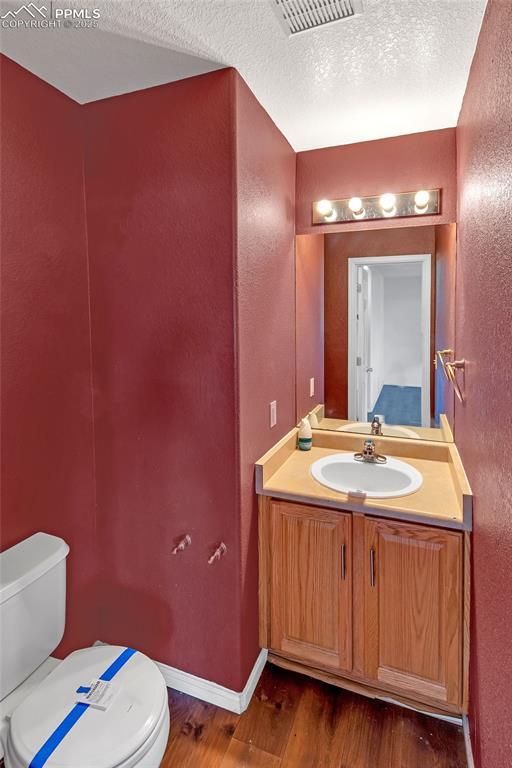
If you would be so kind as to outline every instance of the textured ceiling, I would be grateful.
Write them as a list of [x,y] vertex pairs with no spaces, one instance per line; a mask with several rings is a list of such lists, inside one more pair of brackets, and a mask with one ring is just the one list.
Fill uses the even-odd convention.
[[[224,66],[234,66],[296,150],[343,144],[452,126],[456,124],[481,23],[486,0],[363,0],[364,15],[288,38],[273,9],[274,0],[135,0],[86,0],[61,4],[67,7],[97,7],[102,12],[98,30],[3,30],[2,49],[12,58],[82,103],[194,75]],[[13,5],[0,2],[2,9]]]

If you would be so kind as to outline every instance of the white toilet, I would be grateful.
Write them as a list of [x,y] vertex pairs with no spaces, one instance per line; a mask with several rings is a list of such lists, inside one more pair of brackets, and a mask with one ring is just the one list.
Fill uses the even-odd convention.
[[[50,656],[61,640],[65,624],[66,560],[69,548],[62,539],[42,533],[38,533],[0,554],[0,741],[6,768],[150,768],[159,767],[166,747],[169,731],[169,715],[167,691],[163,677],[154,662],[141,653],[121,646],[100,645],[76,651],[60,662]],[[110,681],[116,692],[106,711],[76,701],[78,687],[87,688],[89,681],[97,678]]]

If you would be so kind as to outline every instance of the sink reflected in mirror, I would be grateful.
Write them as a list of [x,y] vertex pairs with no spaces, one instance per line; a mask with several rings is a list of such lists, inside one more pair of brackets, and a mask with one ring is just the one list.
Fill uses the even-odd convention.
[[313,478],[326,487],[344,494],[370,498],[389,498],[406,496],[415,492],[420,488],[423,482],[423,478],[420,472],[407,463],[389,456],[384,464],[357,460],[349,452],[331,455],[315,461],[310,468]]
[[[419,437],[418,433],[407,428],[395,425],[389,425],[385,423],[381,425],[381,434],[385,437],[405,437],[415,439]],[[337,427],[336,430],[340,431],[363,434],[372,434],[372,426],[370,422],[354,422]]]
[[[380,429],[379,436],[423,440],[428,440],[444,442],[453,442],[453,435],[446,416],[441,414],[439,427],[412,427],[390,424],[379,420]],[[315,407],[308,415],[309,420],[313,429],[317,429],[366,435],[372,435],[372,422],[362,422],[344,419],[329,418],[325,416],[325,405],[321,404]]]

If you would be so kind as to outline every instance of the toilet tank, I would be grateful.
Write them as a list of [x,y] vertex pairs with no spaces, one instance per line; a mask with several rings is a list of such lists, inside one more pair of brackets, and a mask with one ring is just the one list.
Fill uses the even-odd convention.
[[65,623],[66,574],[66,558],[69,551],[68,545],[60,538],[43,533],[36,533],[0,554],[0,701],[4,698],[50,656],[62,639]]

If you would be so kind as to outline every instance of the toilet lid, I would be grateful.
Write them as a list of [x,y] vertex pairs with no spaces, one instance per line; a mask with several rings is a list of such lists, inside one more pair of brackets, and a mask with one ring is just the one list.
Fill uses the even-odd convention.
[[[73,725],[44,763],[44,768],[68,768],[83,766],[90,768],[113,768],[126,760],[148,740],[158,723],[164,708],[168,706],[165,682],[156,665],[142,653],[136,652],[118,670],[112,680],[118,691],[106,711],[89,707]],[[29,767],[34,757],[74,707],[77,688],[102,675],[118,658],[125,648],[116,646],[95,646],[71,654],[14,710],[11,720],[9,739],[22,764]]]

